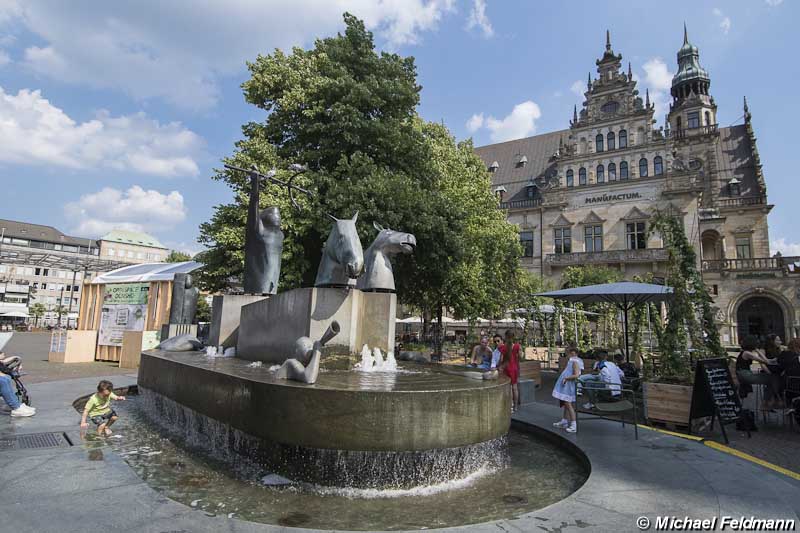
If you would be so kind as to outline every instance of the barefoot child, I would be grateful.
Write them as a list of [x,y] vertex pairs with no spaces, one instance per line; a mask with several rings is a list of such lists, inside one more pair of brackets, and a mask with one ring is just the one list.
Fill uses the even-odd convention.
[[576,420],[576,416],[573,404],[576,400],[576,382],[584,367],[582,359],[579,357],[577,349],[573,348],[569,348],[567,352],[569,359],[564,370],[558,378],[554,386],[552,394],[554,398],[558,399],[563,409],[563,415],[561,420],[553,424],[555,427],[564,428],[567,432],[574,433],[577,431]]
[[108,428],[119,418],[111,406],[111,400],[126,400],[125,396],[118,396],[113,393],[113,385],[110,381],[101,380],[97,387],[97,392],[90,397],[84,408],[80,424],[81,428],[88,428],[87,418],[91,419],[98,427],[97,431],[99,435],[103,435],[110,436],[113,432]]

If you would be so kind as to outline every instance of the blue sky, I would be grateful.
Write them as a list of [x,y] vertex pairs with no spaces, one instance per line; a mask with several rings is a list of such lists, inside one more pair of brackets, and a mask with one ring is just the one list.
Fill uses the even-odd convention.
[[245,121],[264,118],[260,111],[244,103],[239,85],[246,79],[245,62],[279,47],[309,46],[315,37],[333,34],[342,28],[341,13],[346,9],[365,19],[381,48],[415,56],[422,90],[420,112],[427,120],[443,121],[459,139],[472,136],[478,145],[565,128],[596,59],[602,54],[606,28],[611,30],[613,49],[631,63],[635,74],[663,110],[684,22],[710,76],[720,125],[741,123],[743,94],[748,97],[771,202],[777,205],[770,215],[772,250],[800,256],[800,237],[793,231],[791,210],[798,195],[794,132],[800,119],[793,97],[800,80],[795,21],[800,20],[800,3],[790,0],[631,2],[545,2],[501,0],[235,0],[202,3],[189,0],[108,2],[44,0],[0,0],[0,183],[4,184],[0,217],[53,225],[71,234],[95,237],[116,226],[144,229],[171,247],[196,253],[197,226],[210,217],[213,205],[230,201],[230,190],[208,178],[220,158],[230,153]]

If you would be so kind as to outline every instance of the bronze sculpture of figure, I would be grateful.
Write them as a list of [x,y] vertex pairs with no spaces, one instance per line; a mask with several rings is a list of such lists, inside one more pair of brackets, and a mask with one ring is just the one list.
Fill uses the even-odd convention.
[[[260,175],[252,170],[249,204],[245,240],[245,265],[243,287],[246,294],[276,294],[280,275],[281,257],[284,235],[280,227],[280,213],[278,207],[268,207],[259,212],[259,181]],[[267,177],[273,177],[276,171],[270,171]]]
[[356,287],[364,291],[395,291],[393,269],[390,258],[399,253],[412,253],[416,246],[415,235],[396,231],[381,227],[378,223],[372,224],[379,232],[377,237],[365,252],[365,273],[358,279]]
[[354,287],[357,279],[364,271],[364,258],[363,251],[356,227],[358,212],[350,219],[341,220],[329,215],[335,222],[327,240],[325,244],[315,283],[315,287]]
[[193,286],[192,276],[187,273],[178,273],[174,275],[172,290],[172,294],[169,321],[170,324],[190,324],[194,322],[199,294],[199,289]]
[[[275,377],[279,379],[285,379],[303,382],[303,383],[312,384],[316,382],[319,372],[320,361],[324,345],[340,332],[340,324],[336,321],[332,321],[320,340],[314,342],[310,350],[306,351],[306,349],[311,342],[308,337],[301,337],[296,341],[295,352],[296,358],[286,360],[276,372]],[[309,363],[304,367],[306,361]]]

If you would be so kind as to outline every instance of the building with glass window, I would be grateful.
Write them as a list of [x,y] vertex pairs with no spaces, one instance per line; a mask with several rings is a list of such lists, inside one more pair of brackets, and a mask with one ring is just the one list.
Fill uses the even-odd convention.
[[9,220],[0,219],[0,315],[11,313],[28,314],[31,305],[37,303],[43,304],[47,311],[39,321],[39,325],[72,324],[77,317],[84,280],[131,263],[163,262],[169,252],[151,236],[129,232],[113,231],[99,240],[79,237],[68,236],[54,227]]
[[581,265],[603,265],[621,270],[626,279],[649,272],[663,278],[668,258],[658,235],[649,233],[649,221],[658,210],[682,218],[687,235],[698,251],[698,265],[714,298],[723,341],[732,346],[745,334],[779,334],[783,340],[800,334],[800,258],[788,258],[770,253],[767,216],[771,209],[746,99],[743,124],[719,128],[716,119],[717,108],[710,91],[711,77],[700,64],[698,48],[691,44],[684,28],[683,44],[677,54],[677,72],[672,80],[671,101],[665,127],[654,128],[654,107],[647,92],[642,99],[628,63],[627,72],[622,72],[622,55],[613,52],[608,32],[604,54],[596,61],[597,77],[589,76],[581,110],[575,107],[569,129],[476,148],[477,154],[485,161],[502,209],[506,210],[510,221],[519,225],[524,267],[558,283],[565,267]]
[[155,263],[165,261],[169,253],[168,249],[152,236],[146,233],[120,229],[114,229],[99,240],[100,252],[100,258],[130,263]]

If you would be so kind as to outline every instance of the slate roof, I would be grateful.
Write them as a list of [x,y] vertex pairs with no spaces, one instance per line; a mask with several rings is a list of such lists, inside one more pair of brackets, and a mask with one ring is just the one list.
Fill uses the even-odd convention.
[[86,238],[68,236],[59,230],[51,226],[35,224],[24,222],[2,219],[0,219],[0,231],[5,237],[9,237],[47,242],[59,244],[65,244],[88,247],[97,247],[97,241]]
[[753,153],[753,148],[745,125],[736,125],[730,127],[720,128],[720,141],[717,146],[718,175],[725,185],[734,177],[738,178],[741,182],[740,187],[742,197],[753,196],[758,196],[765,193],[759,187]]
[[[499,167],[491,176],[493,187],[502,185],[506,188],[505,201],[510,201],[524,198],[526,194],[525,187],[531,178],[542,177],[552,164],[551,158],[559,147],[559,140],[563,137],[565,144],[568,139],[569,133],[568,129],[475,148],[476,153],[486,164],[487,168],[495,161],[499,162]],[[523,156],[527,157],[527,163],[523,166],[519,166],[515,163]]]

